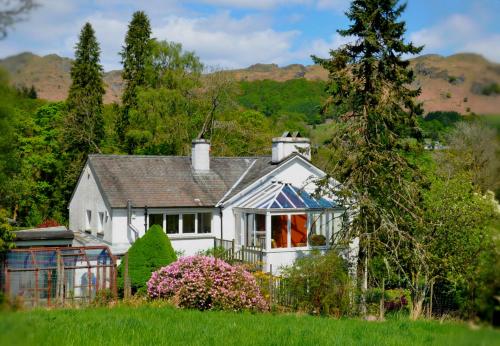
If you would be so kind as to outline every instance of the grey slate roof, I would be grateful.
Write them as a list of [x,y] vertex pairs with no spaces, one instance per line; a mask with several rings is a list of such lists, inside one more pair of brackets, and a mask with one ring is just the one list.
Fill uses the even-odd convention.
[[127,200],[131,200],[133,206],[140,207],[203,207],[214,206],[227,194],[226,199],[237,193],[257,179],[276,168],[271,162],[271,156],[259,157],[228,157],[222,158],[214,157],[210,158],[210,172],[195,172],[191,166],[191,158],[183,156],[146,156],[124,155],[89,155],[88,163],[96,178],[97,183],[107,202],[112,208],[124,208],[127,204]]

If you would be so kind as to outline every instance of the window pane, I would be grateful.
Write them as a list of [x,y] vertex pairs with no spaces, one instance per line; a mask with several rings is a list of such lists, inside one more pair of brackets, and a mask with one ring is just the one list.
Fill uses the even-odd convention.
[[265,243],[266,225],[266,216],[261,214],[257,214],[255,215],[256,229],[256,237],[257,237],[255,246],[256,245],[257,246],[265,247]]
[[166,215],[166,220],[167,234],[178,234],[179,232],[179,215],[173,214],[171,215]]
[[198,216],[198,233],[211,233],[211,231],[212,213],[199,213]]
[[153,225],[157,225],[161,227],[163,230],[163,214],[149,214],[149,227],[152,227]]
[[195,233],[195,214],[183,214],[183,233]]
[[304,213],[304,215],[292,215],[291,220],[291,239],[292,247],[303,247],[307,246],[307,217]]
[[288,246],[287,241],[287,215],[276,215],[271,217],[272,231],[271,248],[285,248]]

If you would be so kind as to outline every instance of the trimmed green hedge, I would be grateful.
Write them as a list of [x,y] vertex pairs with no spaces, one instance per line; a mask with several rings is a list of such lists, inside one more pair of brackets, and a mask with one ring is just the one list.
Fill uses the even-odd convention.
[[[163,231],[161,227],[157,225],[153,225],[142,238],[137,239],[128,251],[128,257],[129,267],[128,271],[130,279],[132,293],[141,292],[146,292],[146,285],[151,276],[151,273],[177,260],[177,257],[168,237]],[[123,258],[118,270],[118,287],[120,292],[123,292],[123,283],[124,261]]]

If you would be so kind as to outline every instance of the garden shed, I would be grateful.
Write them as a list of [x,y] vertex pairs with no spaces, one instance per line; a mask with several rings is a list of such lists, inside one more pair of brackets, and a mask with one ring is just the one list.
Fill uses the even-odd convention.
[[6,297],[13,301],[17,300],[26,307],[51,306],[70,304],[85,304],[91,302],[100,290],[109,290],[110,294],[116,295],[116,263],[108,247],[104,246],[95,246],[93,247],[49,247],[11,250],[3,257],[0,279],[0,285]]

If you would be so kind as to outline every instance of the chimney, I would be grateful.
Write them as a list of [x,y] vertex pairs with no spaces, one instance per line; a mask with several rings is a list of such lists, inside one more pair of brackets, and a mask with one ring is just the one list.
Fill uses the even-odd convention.
[[210,170],[210,141],[203,139],[196,139],[192,141],[192,145],[191,160],[192,166],[195,171],[205,171],[205,172]]
[[307,138],[303,138],[299,132],[294,132],[293,134],[287,131],[283,133],[281,137],[277,137],[272,139],[272,163],[278,163],[282,161],[295,152],[300,154],[309,160],[311,159],[310,140]]

